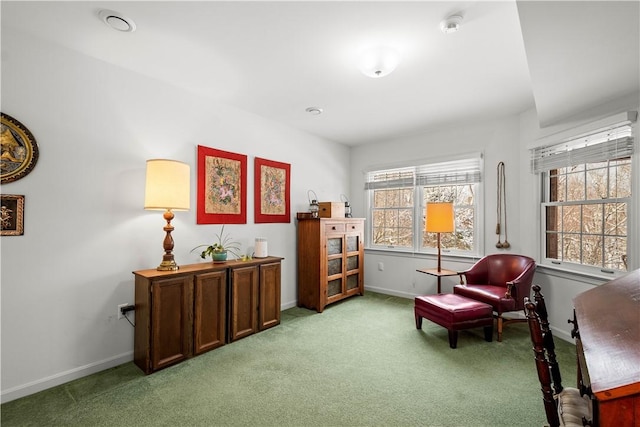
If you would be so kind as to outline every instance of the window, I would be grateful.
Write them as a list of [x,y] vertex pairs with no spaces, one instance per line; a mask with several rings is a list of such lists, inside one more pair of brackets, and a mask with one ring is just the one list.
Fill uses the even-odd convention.
[[580,269],[608,272],[624,272],[628,270],[629,232],[631,228],[629,210],[632,205],[632,169],[633,139],[631,125],[623,125],[597,132],[550,146],[532,149],[532,167],[534,172],[541,174],[543,192],[541,214],[543,262],[558,265],[569,264]]
[[365,189],[369,202],[369,211],[367,225],[367,248],[430,253],[437,249],[437,234],[424,232],[426,203],[433,201],[454,202],[455,228],[454,233],[441,233],[441,243],[444,252],[477,255],[479,244],[480,205],[481,199],[479,193],[480,189],[482,162],[482,156],[477,154],[454,160],[381,170],[369,171],[365,179]]

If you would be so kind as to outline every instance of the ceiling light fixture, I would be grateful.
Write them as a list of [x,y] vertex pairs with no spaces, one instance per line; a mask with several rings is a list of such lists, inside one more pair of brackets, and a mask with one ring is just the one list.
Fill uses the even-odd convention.
[[450,34],[455,32],[459,30],[463,17],[459,15],[452,15],[447,18],[440,23],[440,28],[442,32],[446,34]]
[[117,12],[110,10],[100,10],[98,14],[101,20],[112,29],[123,32],[131,32],[135,31],[136,27],[135,23],[130,19],[125,17],[121,14]]
[[396,50],[387,46],[379,46],[381,47],[370,48],[362,52],[360,59],[360,71],[365,75],[372,78],[378,78],[383,77],[391,73],[397,66],[399,62],[399,56]]
[[309,107],[305,109],[306,112],[312,115],[318,115],[322,114],[323,110],[322,108],[318,107]]

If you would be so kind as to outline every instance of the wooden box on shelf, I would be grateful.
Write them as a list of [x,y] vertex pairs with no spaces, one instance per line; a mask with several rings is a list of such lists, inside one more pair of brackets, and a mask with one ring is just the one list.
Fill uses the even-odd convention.
[[319,208],[319,217],[324,218],[345,218],[345,206],[344,202],[318,202]]
[[317,219],[298,219],[297,235],[298,273],[298,305],[307,308],[322,312],[327,305],[351,296],[364,294],[364,249],[363,245],[364,219],[360,218],[321,218]]

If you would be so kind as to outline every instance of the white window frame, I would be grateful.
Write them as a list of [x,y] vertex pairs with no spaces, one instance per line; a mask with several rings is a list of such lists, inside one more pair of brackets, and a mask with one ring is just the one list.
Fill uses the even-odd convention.
[[[381,245],[373,245],[373,190],[365,189],[366,210],[365,233],[365,249],[372,250],[416,254],[436,254],[438,248],[422,247],[425,222],[424,187],[433,185],[427,185],[417,182],[415,177],[422,170],[436,165],[467,160],[477,161],[479,165],[479,182],[474,183],[474,228],[473,247],[469,252],[442,247],[442,253],[450,256],[469,257],[476,258],[481,257],[484,244],[483,226],[484,222],[483,214],[484,210],[484,157],[482,153],[467,153],[467,154],[415,161],[410,163],[398,164],[368,168],[365,172],[365,188],[369,174],[397,170],[414,170],[413,195],[414,202],[413,211],[413,248]],[[452,182],[442,179],[442,185],[446,186],[466,184],[463,182]]]
[[[538,184],[541,190],[537,202],[539,209],[540,227],[538,235],[539,265],[547,268],[572,272],[594,277],[620,277],[635,269],[640,267],[637,254],[640,247],[640,240],[637,235],[640,228],[638,216],[640,212],[640,165],[638,149],[638,126],[635,122],[636,112],[625,113],[630,119],[620,122],[616,122],[622,115],[615,116],[607,119],[612,124],[602,127],[591,126],[593,130],[585,131],[590,125],[584,126],[576,130],[574,136],[567,136],[567,132],[563,132],[564,138],[560,141],[551,142],[549,137],[545,138],[546,144],[539,144],[535,147],[531,147],[531,165],[533,173],[539,174]],[[622,202],[627,204],[627,271],[611,270],[603,267],[565,261],[546,257],[546,207],[554,205],[587,205],[594,201],[584,200],[572,202],[568,201],[556,203],[550,201],[549,170],[559,167],[564,167],[569,164],[562,164],[548,163],[553,166],[539,166],[536,162],[541,161],[540,154],[546,150],[560,149],[562,145],[570,147],[567,151],[567,158],[572,157],[571,149],[577,146],[584,148],[595,146],[600,135],[614,129],[620,129],[623,125],[631,128],[633,138],[631,160],[631,197],[606,199],[613,202]],[[577,161],[578,164],[597,163],[587,152],[585,161]]]

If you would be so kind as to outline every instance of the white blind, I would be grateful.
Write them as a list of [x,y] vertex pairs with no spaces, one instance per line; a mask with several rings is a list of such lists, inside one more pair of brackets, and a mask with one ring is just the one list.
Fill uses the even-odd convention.
[[388,188],[404,188],[418,186],[456,185],[460,184],[481,182],[482,175],[481,172],[481,155],[475,155],[473,157],[457,160],[420,165],[408,168],[404,168],[376,171],[369,172],[366,177],[365,190]]
[[411,169],[395,169],[379,171],[373,171],[368,173],[365,185],[365,190],[389,188],[406,188],[414,186],[414,171],[412,167]]
[[481,156],[477,157],[419,166],[416,171],[416,184],[424,186],[445,185],[452,185],[481,182]]
[[531,172],[536,173],[587,163],[611,160],[632,156],[634,149],[634,141],[631,125],[623,125],[614,128],[571,139],[552,145],[535,148],[531,150]]

